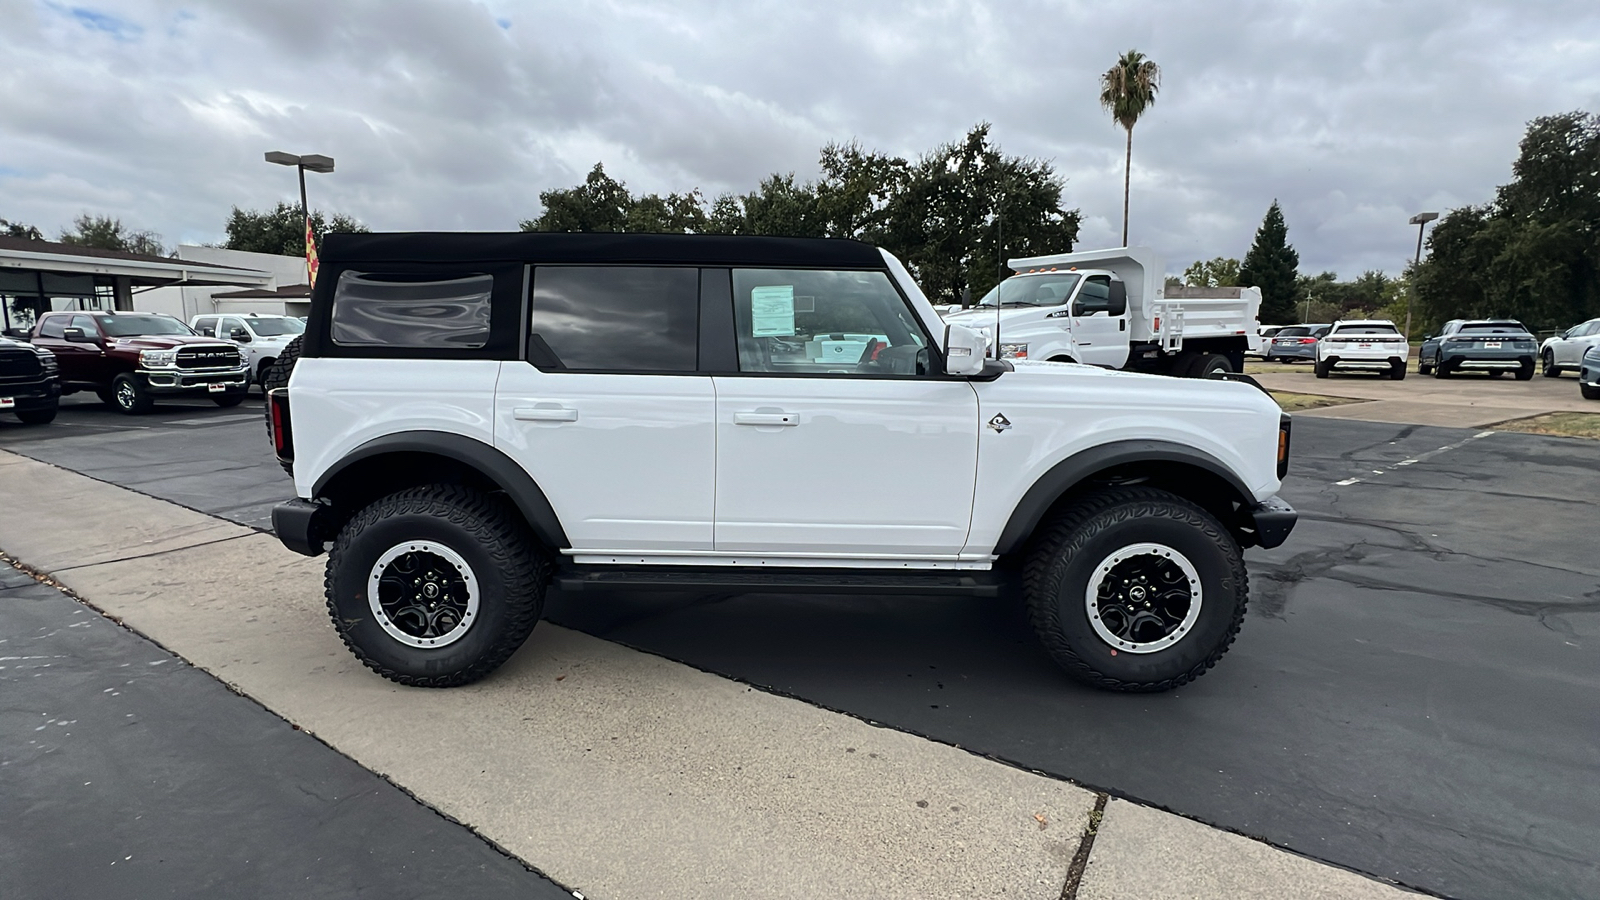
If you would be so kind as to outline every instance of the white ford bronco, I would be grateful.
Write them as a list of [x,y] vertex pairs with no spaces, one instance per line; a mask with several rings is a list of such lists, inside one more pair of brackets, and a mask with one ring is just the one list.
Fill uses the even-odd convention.
[[540,617],[545,592],[638,589],[992,596],[1021,592],[1044,647],[1070,675],[1103,689],[1161,691],[1200,676],[1228,649],[1243,621],[1248,588],[1241,548],[1282,544],[1297,514],[1275,496],[1289,459],[1289,420],[1267,394],[1249,384],[1115,372],[1086,365],[988,358],[982,334],[941,320],[898,259],[867,244],[847,240],[616,234],[339,234],[328,236],[303,344],[284,353],[268,397],[269,431],[299,495],[274,509],[275,532],[290,550],[328,557],[325,596],[336,630],[362,663],[409,686],[458,686],[488,675],[518,648]]

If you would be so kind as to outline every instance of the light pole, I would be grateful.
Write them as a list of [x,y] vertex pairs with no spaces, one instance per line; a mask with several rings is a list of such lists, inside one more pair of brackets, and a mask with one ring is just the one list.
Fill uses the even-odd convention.
[[[1438,218],[1440,213],[1434,212],[1425,212],[1414,215],[1408,222],[1419,227],[1419,233],[1414,261],[1413,274],[1420,263],[1420,254],[1423,242],[1423,234],[1427,223]],[[1412,296],[1414,289],[1414,283],[1408,286],[1407,295],[1407,308],[1405,328],[1406,341],[1410,340],[1412,321]]]
[[[298,173],[302,217],[302,227],[309,231],[310,225],[305,180],[306,170],[324,174],[333,172],[335,160],[331,157],[317,154],[296,155],[280,151],[272,151],[265,154],[265,161],[276,164],[297,167]],[[310,261],[308,257],[308,279],[310,275]]]

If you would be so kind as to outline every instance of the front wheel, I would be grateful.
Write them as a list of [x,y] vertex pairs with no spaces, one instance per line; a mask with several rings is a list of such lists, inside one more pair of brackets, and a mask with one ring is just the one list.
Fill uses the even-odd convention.
[[458,486],[434,485],[406,490],[378,500],[359,512],[341,530],[329,556],[325,585],[327,603],[336,631],[360,662],[391,681],[413,686],[445,688],[480,680],[505,662],[525,640],[540,617],[550,564],[534,538],[503,497],[493,497]]
[[59,407],[57,403],[47,407],[35,409],[17,410],[16,413],[20,421],[25,424],[48,424],[56,418]]
[[1587,400],[1600,400],[1600,387],[1591,387],[1590,385],[1580,383],[1580,393],[1583,398]]
[[137,415],[149,412],[154,405],[154,399],[149,390],[139,378],[129,373],[124,373],[116,376],[112,383],[111,390],[113,405],[119,412],[130,415]]
[[245,400],[247,388],[235,391],[231,390],[218,394],[212,394],[211,399],[218,406],[224,408],[229,408],[238,406]]
[[1097,687],[1124,692],[1156,692],[1181,686],[1204,674],[1228,649],[1243,623],[1249,583],[1237,542],[1209,512],[1167,491],[1136,487],[1105,490],[1083,499],[1042,528],[1027,561],[1024,580],[1030,619],[1045,649],[1071,677]]

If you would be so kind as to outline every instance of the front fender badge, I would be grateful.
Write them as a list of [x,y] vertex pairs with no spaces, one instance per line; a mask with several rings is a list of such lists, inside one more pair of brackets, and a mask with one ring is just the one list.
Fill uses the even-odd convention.
[[1000,433],[1011,428],[1013,424],[1002,414],[997,414],[987,422],[988,426],[997,433]]

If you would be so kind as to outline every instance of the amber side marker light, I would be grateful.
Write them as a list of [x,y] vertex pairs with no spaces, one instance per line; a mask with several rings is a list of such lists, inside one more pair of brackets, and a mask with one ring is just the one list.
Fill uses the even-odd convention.
[[1290,453],[1291,435],[1291,417],[1285,414],[1280,417],[1280,426],[1278,436],[1277,463],[1277,475],[1281,480],[1287,473]]

